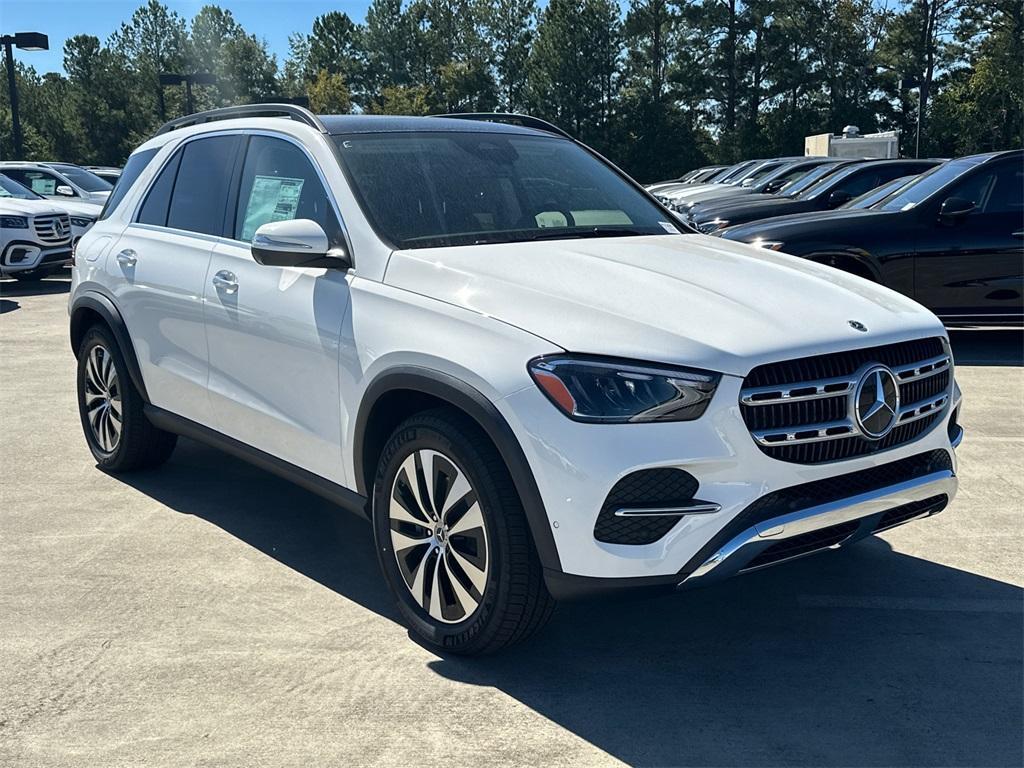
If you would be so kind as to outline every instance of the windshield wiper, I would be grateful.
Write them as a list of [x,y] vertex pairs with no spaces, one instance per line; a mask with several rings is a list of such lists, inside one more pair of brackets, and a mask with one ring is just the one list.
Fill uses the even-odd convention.
[[637,228],[617,227],[595,227],[583,229],[561,229],[556,232],[541,232],[529,235],[527,239],[531,241],[566,239],[579,239],[593,237],[614,237],[650,235],[659,233],[645,231]]

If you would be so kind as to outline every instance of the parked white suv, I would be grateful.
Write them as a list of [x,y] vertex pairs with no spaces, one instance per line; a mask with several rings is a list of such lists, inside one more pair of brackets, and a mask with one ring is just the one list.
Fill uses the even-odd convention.
[[683,232],[667,210],[611,165],[557,129],[534,118],[484,115],[431,118],[315,115],[293,106],[263,106],[213,111],[171,122],[132,155],[102,218],[79,244],[70,299],[71,341],[78,358],[78,396],[85,437],[100,467],[113,472],[156,466],[170,457],[178,434],[196,438],[284,476],[372,519],[380,564],[408,625],[426,642],[457,653],[487,652],[524,638],[545,622],[555,598],[636,588],[675,590],[853,541],[944,508],[955,493],[958,394],[946,333],[933,314],[899,294],[843,272],[764,249]]
[[0,277],[13,277],[25,281],[39,280],[70,263],[72,256],[72,227],[69,215],[64,211],[0,174]]
[[40,195],[58,201],[68,199],[104,204],[113,187],[110,182],[76,165],[65,163],[49,163],[18,161],[0,161],[0,171]]

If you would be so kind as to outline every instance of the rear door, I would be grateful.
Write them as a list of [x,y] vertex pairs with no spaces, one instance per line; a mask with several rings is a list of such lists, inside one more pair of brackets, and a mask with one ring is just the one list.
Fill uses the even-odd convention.
[[254,261],[250,249],[251,237],[262,223],[298,218],[311,219],[322,225],[333,245],[345,245],[337,210],[313,159],[298,145],[283,137],[259,134],[250,136],[229,218],[228,237],[216,245],[205,282],[205,313],[210,365],[209,394],[217,428],[226,435],[335,482],[342,483],[341,441],[342,409],[339,382],[339,353],[350,346],[341,336],[343,320],[350,304],[348,271],[264,266]]
[[[984,165],[968,177],[954,184],[921,210],[922,226],[915,261],[915,298],[946,320],[993,322],[1019,322],[1024,312],[1022,297],[1024,262],[1024,169],[1018,158]],[[948,223],[940,221],[939,212],[942,202],[952,196],[974,201],[976,209],[959,221]]]
[[241,137],[237,135],[215,135],[189,140],[170,157],[154,180],[134,218],[107,256],[106,270],[117,303],[131,335],[149,397],[153,404],[199,423],[209,424],[210,412],[207,390],[208,360],[203,315],[203,289],[211,253],[223,230],[227,195]]

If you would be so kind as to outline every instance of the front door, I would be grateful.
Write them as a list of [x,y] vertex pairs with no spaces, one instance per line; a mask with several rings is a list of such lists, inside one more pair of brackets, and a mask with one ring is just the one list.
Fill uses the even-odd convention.
[[238,189],[230,239],[219,242],[214,249],[205,284],[207,333],[210,367],[209,390],[217,430],[269,454],[339,483],[343,482],[341,455],[342,406],[339,390],[339,353],[344,344],[340,334],[349,303],[349,275],[341,270],[264,267],[253,260],[249,244],[256,229],[265,222],[297,218],[312,219],[323,227],[333,244],[343,244],[340,224],[331,200],[310,158],[299,146],[281,138],[257,135],[249,138]]
[[941,222],[937,213],[942,200],[936,200],[930,208],[921,212],[924,217],[915,260],[915,298],[945,320],[958,320],[962,322],[1019,322],[1024,314],[1022,287],[1024,280],[1024,171],[1019,160],[1010,160],[981,168],[968,178],[954,185],[942,198],[956,197],[973,201],[976,209],[956,222]]

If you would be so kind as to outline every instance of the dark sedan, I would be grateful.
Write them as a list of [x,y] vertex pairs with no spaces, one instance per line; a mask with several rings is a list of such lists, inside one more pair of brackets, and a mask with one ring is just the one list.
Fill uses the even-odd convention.
[[835,211],[826,216],[787,216],[728,228],[720,233],[722,237],[780,251],[830,265],[883,284],[918,300],[952,326],[1023,326],[1024,317],[1024,152],[1018,150],[965,157],[947,162],[926,173],[868,209]]
[[783,195],[726,199],[696,204],[689,212],[689,222],[701,232],[711,233],[728,226],[797,213],[831,210],[868,191],[899,177],[923,172],[939,164],[934,160],[868,160],[848,163],[821,178],[818,182],[797,192],[793,190]]

